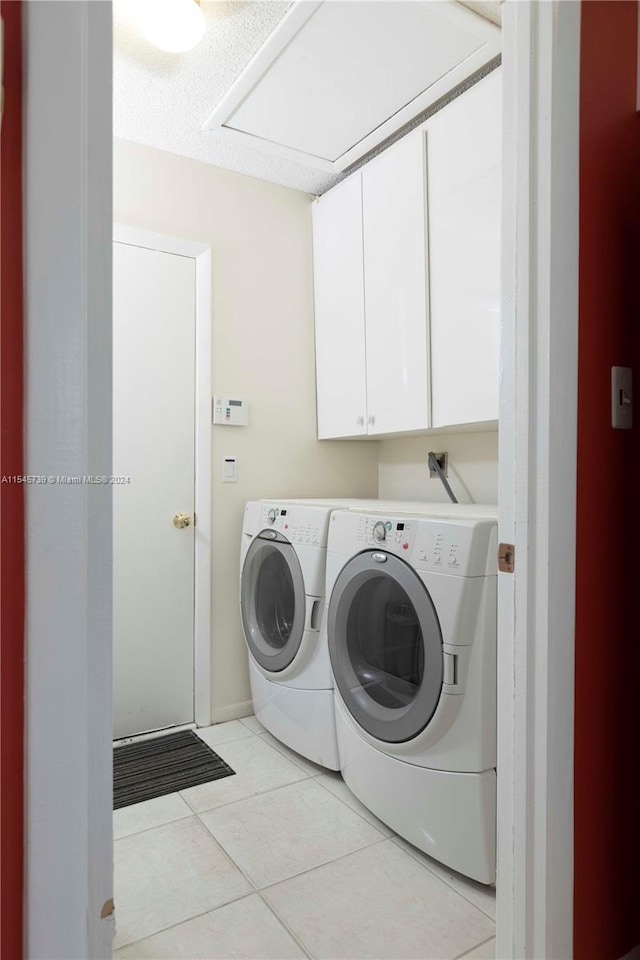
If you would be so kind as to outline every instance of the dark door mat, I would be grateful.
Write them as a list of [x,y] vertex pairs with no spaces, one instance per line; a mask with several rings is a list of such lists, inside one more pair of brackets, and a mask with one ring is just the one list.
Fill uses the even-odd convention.
[[114,809],[162,796],[236,773],[206,743],[191,730],[187,730],[114,748]]

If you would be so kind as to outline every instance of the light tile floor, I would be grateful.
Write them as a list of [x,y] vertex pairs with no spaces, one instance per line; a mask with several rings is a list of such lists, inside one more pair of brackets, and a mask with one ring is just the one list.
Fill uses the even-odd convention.
[[237,775],[114,812],[115,857],[116,957],[215,960],[288,960],[295,957],[323,960],[477,960],[494,957],[495,892],[456,874],[416,850],[381,823],[352,795],[340,777],[298,756],[268,734],[253,716],[197,731],[235,771]]

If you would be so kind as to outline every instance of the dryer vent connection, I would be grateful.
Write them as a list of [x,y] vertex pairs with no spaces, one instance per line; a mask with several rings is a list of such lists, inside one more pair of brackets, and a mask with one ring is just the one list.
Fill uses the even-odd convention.
[[449,483],[446,478],[448,463],[448,453],[436,453],[432,451],[428,453],[427,460],[431,478],[438,477],[443,485],[452,503],[457,503],[458,501]]

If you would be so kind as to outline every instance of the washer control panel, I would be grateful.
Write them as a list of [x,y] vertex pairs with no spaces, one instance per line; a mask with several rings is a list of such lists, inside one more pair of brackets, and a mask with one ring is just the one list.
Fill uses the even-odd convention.
[[264,528],[272,528],[278,531],[292,543],[320,546],[326,543],[326,511],[320,511],[316,512],[309,508],[303,509],[288,505],[281,506],[262,504],[261,523]]

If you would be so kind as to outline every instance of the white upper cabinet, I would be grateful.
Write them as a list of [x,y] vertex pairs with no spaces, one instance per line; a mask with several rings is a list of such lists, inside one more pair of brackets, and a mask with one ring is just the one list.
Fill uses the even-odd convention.
[[499,68],[432,117],[427,125],[432,403],[432,427],[498,420],[500,325],[501,108],[501,72]]
[[418,130],[403,138],[362,169],[368,434],[372,435],[426,429],[429,425],[428,333],[427,312],[426,185],[425,133]]
[[313,214],[318,430],[319,439],[395,433],[427,428],[429,411],[425,193],[426,165],[423,130],[408,136],[314,203]]
[[363,435],[367,433],[363,264],[362,207],[361,177],[357,175],[346,180],[313,204],[313,239],[318,439]]
[[498,419],[500,320],[501,95],[501,71],[497,69],[316,202],[313,208],[319,437],[383,436],[452,426],[492,422]]

